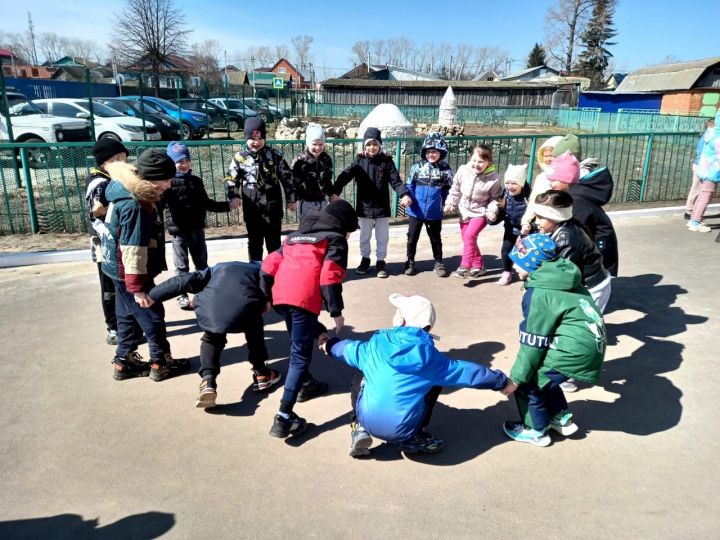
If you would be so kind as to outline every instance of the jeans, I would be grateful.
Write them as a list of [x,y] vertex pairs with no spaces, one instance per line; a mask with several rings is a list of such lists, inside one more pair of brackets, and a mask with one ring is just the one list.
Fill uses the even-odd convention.
[[417,244],[424,224],[431,244],[434,261],[441,262],[443,257],[441,233],[442,225],[442,220],[423,220],[413,217],[408,217],[409,223],[408,222],[407,261],[414,261],[416,253]]
[[387,254],[387,250],[389,239],[389,218],[377,218],[375,219],[359,217],[360,235],[360,249],[361,257],[366,258],[370,258],[371,250],[370,240],[371,240],[373,229],[375,230],[376,248],[376,259],[379,261],[384,261]]
[[280,411],[286,413],[291,412],[303,383],[308,379],[309,368],[312,358],[314,342],[317,336],[318,322],[318,315],[298,307],[286,305],[276,306],[276,310],[285,320],[287,329],[290,335],[291,346],[288,372],[286,377],[283,394],[281,401]]
[[487,220],[484,216],[479,218],[472,218],[466,222],[461,222],[460,226],[461,230],[461,235],[463,242],[463,249],[461,266],[469,269],[474,268],[479,269],[484,268],[484,264],[477,240],[479,233],[484,229],[487,224]]
[[152,359],[163,359],[164,354],[170,353],[170,347],[166,337],[165,312],[162,302],[156,302],[149,308],[140,307],[135,301],[134,294],[127,291],[125,283],[114,279],[116,294],[116,311],[118,327],[118,343],[116,351],[116,355],[121,358],[126,358],[129,353],[135,351],[140,343],[135,329],[138,324],[147,338],[150,355]]
[[196,270],[205,270],[208,266],[207,259],[208,259],[206,242],[204,229],[185,232],[180,232],[172,237],[173,257],[177,275],[181,275],[189,272],[188,252],[189,252]]
[[[266,367],[265,362],[268,358],[268,354],[265,344],[262,314],[258,313],[252,320],[247,321],[244,330],[248,351],[248,359],[257,373],[261,375],[268,375],[270,370]],[[220,357],[227,342],[226,333],[214,333],[206,331],[201,339],[200,354],[200,368],[198,372],[201,377],[217,377],[220,372]]]
[[551,381],[542,388],[533,383],[520,384],[514,394],[520,415],[524,424],[539,431],[545,431],[549,425],[551,417],[560,412],[569,408],[560,384],[566,381],[568,377],[551,369],[545,374]]

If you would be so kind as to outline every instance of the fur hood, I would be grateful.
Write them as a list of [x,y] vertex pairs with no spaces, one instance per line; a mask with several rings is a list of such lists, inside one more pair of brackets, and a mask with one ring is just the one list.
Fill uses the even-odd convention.
[[[142,179],[134,166],[125,162],[115,162],[107,165],[106,169],[111,178],[121,184],[123,188],[138,201],[154,203],[160,200],[162,194],[157,191],[153,182]],[[115,200],[122,198],[120,192],[116,187],[111,185],[108,188],[107,196],[108,200]]]

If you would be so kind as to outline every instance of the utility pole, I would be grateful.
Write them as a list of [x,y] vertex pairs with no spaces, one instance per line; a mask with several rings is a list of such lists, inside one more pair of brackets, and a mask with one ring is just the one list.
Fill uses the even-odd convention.
[[33,65],[39,65],[38,61],[35,40],[34,30],[34,26],[32,20],[31,14],[32,13],[28,12],[28,31],[31,43],[31,47],[32,59]]

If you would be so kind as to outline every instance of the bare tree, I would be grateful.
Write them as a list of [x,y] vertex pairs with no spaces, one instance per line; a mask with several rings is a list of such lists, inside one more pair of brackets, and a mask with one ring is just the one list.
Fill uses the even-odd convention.
[[371,47],[370,47],[372,58],[375,64],[387,63],[385,58],[386,54],[386,44],[385,40],[381,39],[376,39],[371,42]]
[[38,38],[40,51],[45,60],[49,62],[54,62],[66,55],[67,55],[66,39],[52,32],[41,33]]
[[556,5],[548,10],[545,19],[546,38],[544,47],[550,59],[554,59],[563,71],[567,74],[571,73],[575,63],[580,36],[584,31],[596,0],[558,0]]
[[370,53],[371,46],[369,41],[357,41],[352,45],[351,51],[355,56],[349,59],[350,61],[357,64],[361,64],[367,62],[369,57]]
[[211,85],[218,85],[220,81],[220,61],[221,47],[220,43],[215,40],[205,40],[205,41],[192,44],[189,59],[193,67],[195,75],[200,77],[207,83]]
[[16,33],[6,33],[0,31],[0,45],[11,50],[14,56],[19,60],[26,63],[32,63],[32,46],[27,35]]
[[274,55],[272,49],[268,46],[260,46],[258,47],[250,47],[247,53],[251,60],[251,67],[268,67],[275,63],[274,60]]
[[310,52],[310,48],[313,42],[313,37],[306,35],[298,35],[291,38],[291,44],[294,50],[295,56],[294,60],[297,62],[299,69],[303,70],[308,67],[312,60]]
[[282,58],[288,59],[290,56],[290,51],[287,45],[284,44],[274,45],[274,51],[276,60],[280,60]]
[[172,5],[172,0],[125,0],[124,8],[115,15],[116,29],[113,35],[114,48],[124,65],[131,65],[140,61],[146,62],[153,77],[155,96],[159,95],[160,82],[159,78],[163,65],[171,54],[184,55],[188,53],[187,36],[192,31],[187,29],[184,14]]

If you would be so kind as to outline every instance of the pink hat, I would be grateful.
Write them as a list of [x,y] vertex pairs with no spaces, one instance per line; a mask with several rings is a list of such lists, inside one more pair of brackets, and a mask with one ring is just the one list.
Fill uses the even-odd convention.
[[580,178],[580,166],[576,157],[568,150],[559,156],[555,157],[546,170],[546,178],[551,181],[560,181],[569,184],[578,183]]

